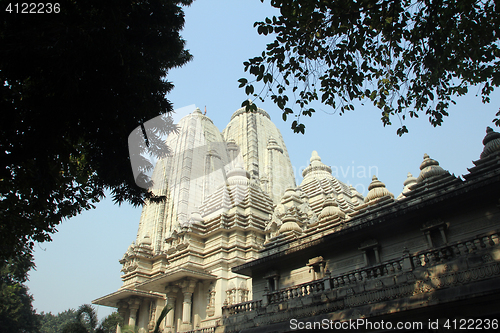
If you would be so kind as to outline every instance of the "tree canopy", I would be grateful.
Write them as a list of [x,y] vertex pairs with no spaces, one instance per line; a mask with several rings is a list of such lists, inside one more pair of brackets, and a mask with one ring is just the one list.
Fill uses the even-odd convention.
[[122,322],[123,320],[118,312],[114,312],[107,316],[98,325],[97,315],[94,307],[88,304],[84,304],[77,309],[79,310],[70,309],[55,315],[51,313],[42,313],[38,315],[40,324],[40,333],[59,333],[68,332],[72,333],[77,332],[82,332],[86,333],[91,332],[112,333],[116,332],[117,324]]
[[19,332],[28,333],[34,333],[38,332],[39,321],[32,306],[32,296],[28,293],[28,289],[24,284],[27,278],[27,273],[33,266],[30,255],[23,255],[18,257],[9,259],[4,265],[0,266],[0,332],[10,332],[15,333]]
[[130,133],[146,121],[173,109],[172,104],[164,97],[174,86],[166,78],[169,69],[184,65],[191,57],[179,33],[184,23],[183,5],[190,5],[193,0],[85,0],[61,0],[59,13],[27,14],[5,11],[10,1],[0,0],[0,108],[2,115],[0,131],[0,266],[5,265],[8,259],[21,253],[31,253],[35,241],[47,241],[61,221],[93,207],[95,203],[103,198],[104,190],[109,189],[115,201],[141,205],[152,193],[137,186],[131,170],[127,140]]
[[[70,322],[65,325],[62,330],[62,333],[106,333],[110,331],[103,327],[103,323],[109,318],[119,318],[119,314],[118,317],[112,314],[105,318],[102,323],[98,324],[98,318],[95,310],[93,306],[89,304],[82,304],[78,309],[75,314],[75,318],[73,322]],[[116,322],[114,328],[116,331]]]
[[[293,131],[304,133],[305,127],[300,121],[300,116],[310,116],[316,111],[310,104],[315,101],[320,101],[341,114],[354,109],[354,102],[368,100],[381,110],[381,119],[384,125],[390,125],[396,115],[402,122],[397,132],[399,136],[408,131],[404,123],[405,117],[415,117],[425,114],[433,126],[438,126],[448,114],[448,109],[454,98],[465,94],[471,86],[479,85],[483,102],[489,102],[489,95],[500,83],[500,11],[496,2],[492,0],[341,0],[337,1],[321,0],[271,0],[271,6],[279,8],[281,16],[254,23],[260,35],[275,34],[275,39],[260,55],[245,62],[244,67],[254,78],[251,82],[246,78],[239,79],[240,85],[249,95],[263,99],[269,96],[281,110],[285,121],[292,115],[297,118],[291,123]],[[264,86],[258,94],[254,84],[262,81]],[[256,106],[246,101],[244,105],[251,108]],[[500,119],[495,119],[496,124],[500,126]]]
[[40,333],[62,333],[63,328],[67,325],[72,324],[70,323],[76,322],[76,312],[74,309],[70,309],[59,313],[55,315],[50,312],[47,313],[43,312],[37,315],[39,319],[40,325]]

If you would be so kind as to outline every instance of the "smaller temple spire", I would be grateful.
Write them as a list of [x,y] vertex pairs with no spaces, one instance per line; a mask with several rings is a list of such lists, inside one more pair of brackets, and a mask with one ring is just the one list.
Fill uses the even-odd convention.
[[289,207],[291,208],[287,209],[286,214],[283,219],[283,223],[280,228],[279,230],[279,234],[283,234],[283,233],[292,231],[296,233],[301,234],[302,230],[298,223],[297,212],[296,207]]
[[489,155],[500,152],[500,133],[495,132],[491,127],[487,127],[486,132],[487,133],[483,141],[484,148],[483,151],[480,156],[480,160],[488,156]]
[[411,191],[411,187],[415,184],[417,183],[417,179],[415,177],[414,178],[410,172],[408,172],[407,177],[407,179],[403,182],[404,188],[402,192],[397,198],[398,200],[404,198],[407,193]]
[[227,174],[227,184],[230,185],[248,185],[249,183],[250,174],[245,170],[241,164],[241,163],[237,162],[234,169],[230,170]]
[[303,170],[302,175],[304,178],[308,175],[323,175],[330,176],[331,178],[332,171],[331,167],[330,167],[326,165],[321,162],[321,159],[317,152],[318,151],[313,151],[310,160],[310,165]]
[[429,178],[448,173],[443,168],[439,166],[439,163],[435,160],[430,158],[428,154],[424,154],[424,159],[420,166],[421,171],[417,179],[417,183],[420,183],[426,179],[430,179]]
[[319,215],[319,219],[322,220],[331,217],[338,217],[342,219],[346,218],[345,217],[345,213],[339,208],[337,203],[335,199],[333,198],[331,194],[326,197],[326,198],[323,204],[323,207],[321,212]]
[[382,182],[374,175],[372,178],[372,181],[368,187],[369,192],[365,198],[365,203],[368,203],[378,199],[387,196],[391,196],[389,197],[394,198],[394,195],[390,192],[387,189],[384,183]]

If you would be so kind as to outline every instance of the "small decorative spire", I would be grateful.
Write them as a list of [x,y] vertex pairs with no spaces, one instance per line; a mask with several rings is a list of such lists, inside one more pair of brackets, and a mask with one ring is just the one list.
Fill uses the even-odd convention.
[[430,158],[428,154],[424,154],[424,159],[422,163],[421,164],[420,169],[421,171],[417,179],[417,183],[421,183],[423,180],[428,179],[435,176],[441,175],[447,173],[443,168],[439,166],[439,163],[435,160]]
[[270,136],[268,139],[267,145],[267,149],[269,150],[273,150],[273,149],[278,151],[282,153],[283,153],[283,150],[279,145],[276,139],[273,138],[275,137]]
[[486,132],[487,133],[483,141],[484,148],[482,154],[481,152],[480,158],[482,159],[492,154],[500,151],[500,133],[495,132],[491,127],[487,127]]
[[313,151],[310,159],[310,163],[313,165],[314,164],[318,164],[313,162],[321,162],[321,159],[317,152],[318,151]]
[[295,231],[302,234],[302,230],[298,223],[297,213],[296,209],[293,209],[296,207],[292,207],[287,210],[285,217],[282,219],[283,223],[280,228],[279,230],[279,234],[283,234],[283,233],[291,231]]
[[407,178],[404,182],[403,185],[406,187],[411,186],[411,185],[416,183],[417,181],[417,180],[414,176],[413,178],[412,174],[409,172],[408,171]]
[[365,198],[365,203],[371,202],[371,201],[387,196],[391,196],[389,197],[394,198],[394,195],[388,191],[384,183],[382,182],[374,175],[372,178],[372,181],[368,187],[369,192]]
[[323,204],[323,208],[319,216],[319,220],[332,216],[337,216],[343,219],[345,217],[345,213],[339,208],[337,203],[334,198],[330,195],[325,199],[325,201]]
[[303,170],[302,175],[305,178],[308,174],[315,175],[327,176],[331,176],[332,171],[331,167],[330,167],[326,165],[321,162],[321,159],[317,152],[318,151],[313,151],[310,160],[310,165]]
[[407,193],[411,191],[411,187],[415,184],[417,183],[417,179],[415,177],[414,178],[410,172],[408,172],[407,177],[403,184],[404,186],[404,188],[402,192],[397,198],[397,199],[401,199],[404,198]]
[[250,174],[245,170],[241,164],[241,163],[237,162],[234,169],[230,170],[227,174],[227,184],[230,185],[247,185],[249,182]]

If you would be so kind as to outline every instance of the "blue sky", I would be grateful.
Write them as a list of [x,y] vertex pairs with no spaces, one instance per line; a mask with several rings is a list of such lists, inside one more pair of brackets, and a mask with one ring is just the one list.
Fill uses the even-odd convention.
[[[301,170],[308,165],[312,150],[317,150],[324,164],[331,165],[338,180],[351,184],[365,195],[374,172],[396,197],[401,191],[408,171],[417,177],[424,153],[437,160],[443,168],[458,176],[465,174],[482,151],[486,126],[491,126],[500,105],[500,94],[496,91],[490,104],[482,104],[476,88],[472,88],[467,96],[457,99],[457,104],[449,109],[450,115],[441,127],[433,128],[424,116],[405,122],[411,132],[400,138],[396,134],[399,123],[384,128],[380,120],[380,112],[368,104],[340,117],[322,105],[311,119],[302,119],[306,125],[306,135],[294,134],[289,124],[282,121],[280,112],[271,101],[257,105],[266,110],[282,133],[296,173],[297,185],[301,182]],[[259,55],[271,39],[259,36],[253,27],[254,22],[276,14],[267,1],[263,4],[258,0],[196,0],[191,7],[186,8],[186,25],[182,34],[195,59],[182,68],[170,71],[168,79],[176,85],[173,92],[166,97],[178,108],[194,104],[201,109],[207,108],[207,114],[221,131],[227,125],[233,112],[237,110],[246,96],[243,90],[238,88],[238,79],[245,76],[242,63],[249,58]],[[116,206],[109,197],[92,210],[63,222],[51,242],[37,245],[35,249],[36,271],[31,271],[28,286],[35,299],[34,306],[38,311],[57,313],[80,305],[117,290],[121,285],[119,260],[136,236],[141,210],[127,205]],[[110,313],[112,309],[100,306],[96,308],[100,319]]]

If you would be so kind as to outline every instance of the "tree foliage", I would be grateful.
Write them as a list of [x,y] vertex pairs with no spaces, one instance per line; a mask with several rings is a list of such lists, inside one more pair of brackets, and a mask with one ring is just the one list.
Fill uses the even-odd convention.
[[116,332],[117,324],[122,323],[123,319],[118,312],[113,312],[105,318],[102,322],[100,326],[103,332],[104,333],[114,333]]
[[73,321],[65,324],[62,329],[62,333],[114,333],[116,330],[116,325],[123,320],[116,311],[105,318],[99,323],[97,315],[93,306],[89,304],[82,304],[75,313]]
[[[354,110],[354,102],[368,100],[381,110],[381,119],[384,125],[390,125],[395,115],[401,119],[401,126],[397,131],[400,136],[407,131],[404,121],[406,117],[417,117],[425,112],[434,127],[441,124],[454,97],[464,95],[472,85],[480,85],[483,102],[489,102],[489,95],[500,83],[500,11],[496,2],[492,0],[348,0],[272,0],[270,5],[280,9],[281,16],[254,23],[260,35],[275,34],[275,39],[260,56],[252,58],[244,63],[245,70],[255,77],[253,81],[243,78],[238,81],[247,94],[262,99],[269,96],[283,112],[283,120],[287,120],[289,115],[296,115],[291,128],[296,132],[304,132],[305,127],[300,121],[300,116],[311,116],[316,110],[309,104],[318,100],[342,114],[347,111]],[[261,81],[265,86],[259,94],[255,92],[254,84]],[[500,126],[500,120],[495,118],[496,124]],[[248,108],[256,107],[246,102]]]
[[[38,315],[40,324],[40,333],[61,333],[65,332],[70,333],[80,332],[87,333],[92,331],[91,326],[94,332],[109,333],[115,333],[118,322],[121,323],[122,319],[120,315],[115,311],[102,320],[101,324],[97,324],[97,315],[94,309],[91,305],[86,304],[79,307],[78,311],[73,309],[70,309],[55,315],[51,313],[42,313]],[[92,318],[92,322],[88,319]]]
[[23,284],[26,280],[27,273],[33,265],[30,256],[21,256],[10,260],[0,268],[0,331],[12,333],[34,333],[38,332],[38,318],[32,306],[32,297],[28,292],[28,288]]
[[83,324],[78,322],[71,322],[63,327],[62,333],[89,333]]
[[73,308],[65,311],[61,312],[56,315],[52,314],[51,312],[47,313],[42,312],[39,316],[40,328],[40,333],[62,333],[63,328],[67,325],[76,321],[76,312]]
[[165,79],[169,69],[185,64],[191,57],[179,32],[185,22],[181,5],[189,5],[193,0],[60,0],[60,13],[42,14],[5,13],[9,1],[0,0],[0,108],[2,115],[0,126],[0,266],[5,265],[8,259],[22,253],[31,253],[34,242],[48,241],[60,222],[94,206],[102,198],[106,189],[111,190],[114,200],[119,203],[126,201],[139,206],[151,193],[136,186],[131,170],[127,139],[132,130],[150,119],[173,109],[165,96],[174,86]]

